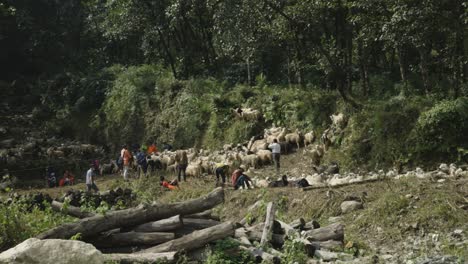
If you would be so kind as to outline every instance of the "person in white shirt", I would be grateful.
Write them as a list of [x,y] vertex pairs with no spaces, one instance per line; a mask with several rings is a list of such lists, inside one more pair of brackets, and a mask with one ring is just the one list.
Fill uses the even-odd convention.
[[280,159],[281,147],[277,140],[278,139],[274,139],[273,143],[268,146],[269,150],[270,148],[272,152],[273,161],[276,168],[277,172],[279,172],[280,166]]
[[94,171],[94,167],[93,164],[91,164],[89,169],[86,174],[86,182],[87,190],[88,192],[92,190],[98,192],[99,190],[95,183],[94,184],[94,179],[93,175]]

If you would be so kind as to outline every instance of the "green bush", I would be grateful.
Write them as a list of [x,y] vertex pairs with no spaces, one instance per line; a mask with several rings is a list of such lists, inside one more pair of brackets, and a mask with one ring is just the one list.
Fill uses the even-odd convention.
[[417,122],[413,135],[416,144],[414,151],[419,157],[425,160],[429,160],[445,158],[451,161],[457,158],[457,149],[461,148],[465,149],[468,148],[468,98],[463,97],[455,100],[446,100],[438,103],[430,109],[422,113]]
[[343,143],[341,147],[344,154],[340,156],[343,167],[350,169],[358,167],[364,167],[371,169],[386,167],[407,163],[411,161],[411,132],[414,128],[421,112],[425,110],[432,102],[427,99],[416,97],[406,98],[398,96],[385,101],[374,101],[360,112],[353,115],[350,119],[346,128]]
[[213,248],[209,252],[208,256],[205,262],[207,264],[235,264],[240,263],[251,264],[255,263],[254,259],[250,256],[248,252],[243,251],[239,250],[239,243],[232,239],[228,238],[223,240],[217,241]]
[[19,202],[15,202],[8,205],[4,204],[0,204],[0,251],[5,250],[25,240],[49,229],[64,223],[74,221],[71,217],[58,213],[52,211],[50,204],[46,203],[44,205],[46,210],[41,210],[37,207],[29,208],[27,204]]

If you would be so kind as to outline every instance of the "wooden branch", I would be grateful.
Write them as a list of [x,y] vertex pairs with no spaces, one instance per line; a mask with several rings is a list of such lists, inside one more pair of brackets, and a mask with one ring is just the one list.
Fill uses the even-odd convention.
[[260,244],[261,247],[265,246],[271,239],[272,232],[274,219],[275,217],[275,208],[273,203],[269,202],[267,206],[266,213],[265,225],[264,226]]
[[142,206],[128,209],[110,212],[104,215],[98,215],[88,218],[82,219],[76,222],[64,224],[60,226],[56,227],[38,235],[37,238],[41,239],[54,238],[58,238],[67,239],[76,234],[81,233],[82,238],[90,237],[98,233],[116,228],[128,226],[134,226],[153,221],[170,217],[176,215],[191,214],[212,208],[224,201],[224,192],[222,188],[217,188],[207,195],[199,198],[183,202],[168,204],[154,204],[146,207]]
[[183,222],[181,216],[180,218],[180,214],[169,218],[156,221],[147,223],[137,226],[132,229],[136,232],[160,232],[173,231],[183,226]]
[[126,233],[117,233],[111,234],[107,236],[102,236],[92,239],[86,241],[92,244],[98,248],[110,248],[131,246],[148,245],[155,245],[163,243],[175,239],[175,233],[169,233],[157,232],[149,233],[129,232]]
[[292,237],[299,236],[299,232],[291,226],[290,225],[283,222],[279,220],[276,220],[281,226],[282,229],[284,229],[286,235],[290,237]]
[[207,244],[213,241],[225,238],[234,235],[235,225],[233,222],[226,222],[216,226],[196,231],[190,234],[177,239],[175,239],[157,246],[146,249],[141,253],[159,253],[164,252],[179,251],[183,250],[187,251],[205,246]]
[[166,263],[175,263],[179,257],[177,252],[168,252],[164,253],[145,253],[123,254],[104,254],[106,261],[119,263],[123,264],[144,263],[153,263],[157,262],[157,263],[161,262]]
[[343,250],[343,241],[329,240],[327,241],[312,241],[311,244],[317,249],[324,249],[330,251],[336,251]]
[[306,223],[304,219],[302,218],[300,218],[295,220],[288,224],[292,227],[292,228],[302,230],[304,227]]
[[196,230],[203,229],[214,226],[219,225],[221,222],[215,220],[209,219],[205,219],[187,218],[183,218],[183,224],[185,227],[192,228]]
[[309,241],[326,241],[330,240],[343,241],[344,237],[344,226],[340,223],[336,223],[325,227],[320,228],[307,231],[305,231],[306,236]]
[[64,208],[64,204],[57,201],[52,201],[51,206],[53,210],[58,212],[62,212],[71,216],[79,218],[84,218],[91,217],[95,215],[95,213],[82,211],[81,210],[79,207],[71,206],[73,205],[68,205],[65,207]]
[[314,186],[310,186],[302,188],[302,191],[315,190],[313,189],[335,188],[339,188],[345,186],[357,184],[363,184],[367,183],[381,181],[386,179],[384,178],[374,178],[370,179],[366,179],[361,181],[351,182],[333,185],[328,185],[326,184]]
[[183,218],[188,218],[205,219],[210,219],[218,221],[220,221],[220,218],[217,216],[212,215],[212,210],[206,210],[206,211],[194,214],[188,215],[184,215]]

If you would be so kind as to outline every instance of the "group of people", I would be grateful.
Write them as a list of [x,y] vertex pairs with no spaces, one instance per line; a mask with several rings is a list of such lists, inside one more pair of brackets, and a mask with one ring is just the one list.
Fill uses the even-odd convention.
[[[147,146],[132,145],[133,153],[127,145],[122,146],[119,157],[117,159],[117,164],[125,180],[129,180],[129,170],[136,158],[137,170],[137,178],[142,174],[147,176],[148,166],[149,156],[158,152],[158,149],[153,142]],[[186,171],[188,164],[187,151],[181,150],[176,152],[175,160],[175,164],[177,172],[177,180],[167,181],[164,176],[160,176],[160,185],[164,188],[171,190],[179,189],[179,182],[186,181]],[[75,177],[69,170],[65,170],[63,177],[58,180],[55,171],[51,166],[47,170],[48,187],[72,185],[75,183]],[[249,189],[252,185],[252,181],[249,176],[245,174],[245,167],[241,166],[231,173],[231,183],[234,189],[245,188]],[[90,164],[89,168],[86,173],[86,185],[88,191],[100,191],[95,183],[95,176],[100,175],[99,160],[93,160]],[[225,185],[229,171],[229,165],[222,163],[215,164],[216,185]],[[280,165],[280,160],[281,146],[276,139],[267,147],[271,150],[274,164],[277,171],[279,171]],[[165,144],[164,149],[172,150],[172,146]]]
[[47,178],[46,176],[47,182],[47,186],[50,188],[56,187],[60,186],[60,187],[64,186],[73,185],[75,184],[75,177],[69,170],[65,170],[63,176],[59,178],[58,174],[54,168],[50,166],[46,168],[46,172]]

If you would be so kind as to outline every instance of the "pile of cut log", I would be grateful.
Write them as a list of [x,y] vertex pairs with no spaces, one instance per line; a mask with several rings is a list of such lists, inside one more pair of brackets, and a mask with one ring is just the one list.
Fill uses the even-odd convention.
[[224,201],[224,192],[222,188],[218,188],[205,196],[187,201],[169,204],[159,204],[143,205],[133,208],[115,211],[110,211],[104,214],[98,214],[81,211],[79,207],[64,204],[57,201],[52,201],[52,209],[63,212],[82,219],[75,222],[65,224],[49,230],[37,236],[37,238],[44,239],[56,238],[67,239],[79,234],[82,240],[92,244],[106,254],[108,259],[116,262],[127,263],[153,262],[164,259],[168,262],[176,261],[181,251],[186,252],[203,247],[208,244],[217,240],[233,236],[236,225],[232,222],[221,222],[219,218],[212,215],[211,209]]
[[[269,262],[280,263],[283,255],[281,249],[284,243],[287,239],[292,240],[303,245],[306,254],[310,257],[315,257],[322,258],[330,251],[342,251],[343,247],[344,231],[344,226],[339,223],[332,224],[325,227],[320,227],[319,223],[314,220],[307,222],[302,218],[296,220],[288,224],[282,221],[275,219],[275,208],[274,204],[270,202],[267,206],[265,222],[252,225],[248,225],[245,217],[240,222],[245,226],[235,229],[235,237],[241,245],[241,248],[248,251],[257,261],[265,260]],[[267,251],[262,249],[268,242],[273,247]],[[248,209],[255,210],[261,203],[259,202]],[[333,256],[339,254],[331,253]]]
[[[282,256],[281,250],[286,239],[293,240],[304,245],[305,253],[311,257],[316,256],[323,257],[327,250],[342,249],[343,245],[344,231],[343,225],[337,223],[322,228],[316,221],[305,222],[302,218],[287,224],[275,218],[275,207],[273,203],[267,203],[265,221],[257,224],[247,224],[247,219],[242,219],[240,223],[228,222],[221,222],[219,218],[212,214],[212,208],[224,202],[224,192],[222,188],[218,188],[205,196],[195,199],[178,203],[142,205],[138,207],[98,214],[87,212],[82,212],[79,207],[64,204],[57,201],[52,202],[53,209],[82,219],[75,222],[62,225],[47,231],[36,237],[42,239],[57,238],[68,239],[79,234],[82,240],[92,244],[103,252],[109,260],[122,263],[139,263],[152,262],[164,259],[167,263],[176,262],[181,252],[189,254],[214,242],[231,236],[240,243],[239,249],[249,252],[254,259],[259,262],[264,260],[280,264]],[[249,209],[257,211],[262,203],[258,202]]]

